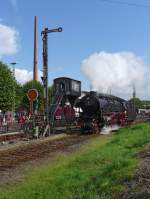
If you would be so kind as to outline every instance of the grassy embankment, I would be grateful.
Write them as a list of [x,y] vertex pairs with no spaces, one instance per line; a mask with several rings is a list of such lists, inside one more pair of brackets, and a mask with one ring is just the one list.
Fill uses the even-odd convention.
[[56,162],[45,166],[35,170],[27,177],[24,180],[21,184],[13,186],[8,190],[4,191],[0,193],[0,198],[5,199],[66,199],[70,198],[75,199],[104,199],[117,198],[117,193],[125,188],[121,185],[125,180],[129,179],[133,176],[135,169],[137,165],[136,154],[145,147],[144,146],[150,143],[150,125],[146,124],[141,124],[139,125],[124,129],[121,129],[118,133],[113,135],[108,138],[104,138],[100,137],[92,140],[90,144],[81,151],[73,155],[70,155],[66,157],[63,157]]

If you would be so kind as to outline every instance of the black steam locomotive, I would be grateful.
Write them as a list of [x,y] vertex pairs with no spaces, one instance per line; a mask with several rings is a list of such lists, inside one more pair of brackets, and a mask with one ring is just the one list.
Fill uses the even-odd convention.
[[135,109],[132,104],[125,100],[115,96],[111,95],[103,94],[91,91],[92,92],[86,92],[85,96],[84,96],[77,102],[76,106],[80,109],[81,109],[79,120],[80,125],[82,130],[87,131],[91,131],[97,133],[105,126],[114,126],[112,125],[124,126],[134,121],[136,117],[136,113]]
[[136,114],[134,107],[130,103],[125,100],[115,96],[103,94],[91,91],[92,92],[85,92],[81,98],[81,82],[76,80],[64,77],[54,79],[54,98],[53,103],[50,108],[50,116],[51,124],[56,125],[70,125],[74,124],[85,132],[85,131],[97,133],[101,131],[102,127],[107,126],[112,126],[116,124],[120,126],[124,126],[129,123],[135,120]]

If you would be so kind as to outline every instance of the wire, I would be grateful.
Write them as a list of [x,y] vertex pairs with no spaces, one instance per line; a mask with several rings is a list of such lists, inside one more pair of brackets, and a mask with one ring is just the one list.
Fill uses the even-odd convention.
[[118,0],[99,0],[99,1],[107,3],[111,3],[116,4],[124,5],[137,7],[150,8],[150,5],[142,4],[132,3],[125,1],[127,2],[123,2]]

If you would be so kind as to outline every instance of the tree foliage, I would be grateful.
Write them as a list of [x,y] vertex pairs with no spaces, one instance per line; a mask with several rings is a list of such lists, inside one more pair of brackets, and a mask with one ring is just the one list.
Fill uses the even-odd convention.
[[146,106],[149,110],[150,106],[150,101],[148,100],[144,100],[142,101],[144,105],[145,108]]
[[[27,94],[28,90],[33,88],[38,90],[39,96],[38,95],[38,100],[34,102],[33,107],[40,111],[42,111],[44,110],[44,90],[43,85],[38,81],[32,80],[28,82],[23,85],[22,90],[23,95],[22,100],[22,107],[26,109],[28,112],[30,108],[29,100],[27,96]],[[53,86],[50,86],[48,87],[48,91],[49,105],[52,101],[54,93],[54,89]]]
[[18,85],[14,77],[12,72],[8,67],[7,65],[1,62],[0,63],[0,110],[4,111],[2,112],[10,111],[15,108],[15,100],[19,101],[19,98],[16,98],[17,94],[16,89]]
[[42,84],[38,81],[34,80],[32,80],[28,82],[23,85],[22,90],[23,94],[22,101],[22,107],[26,109],[28,112],[30,108],[29,98],[28,100],[27,93],[29,89],[37,89],[38,93],[38,97],[36,101],[33,102],[34,109],[35,107],[38,111],[39,110],[43,109],[43,88]]
[[146,108],[144,107],[148,104],[144,102],[146,101],[143,101],[138,98],[132,98],[129,100],[136,108],[141,109]]
[[16,87],[16,91],[15,95],[16,93],[15,98],[15,110],[19,110],[18,109],[21,105],[22,100],[23,96],[23,94],[22,85],[18,83],[16,83],[15,89]]
[[[33,88],[38,90],[38,95],[39,93],[38,99],[35,101],[34,102],[33,106],[38,110],[43,111],[44,107],[43,100],[43,86],[40,82],[33,80],[30,81],[24,84],[23,86],[18,83],[15,79],[12,72],[8,67],[7,65],[1,62],[0,63],[0,110],[4,111],[3,112],[15,110],[26,109],[28,112],[30,108],[29,101],[27,94],[28,90]],[[51,103],[53,95],[53,86],[51,86],[48,88],[48,92],[49,102]]]

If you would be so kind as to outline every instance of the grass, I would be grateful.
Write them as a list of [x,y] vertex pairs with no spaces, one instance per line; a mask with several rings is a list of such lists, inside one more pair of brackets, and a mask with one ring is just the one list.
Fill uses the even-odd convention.
[[137,165],[136,154],[143,149],[146,145],[150,143],[150,125],[146,124],[142,124],[127,128],[122,129],[117,133],[112,136],[102,138],[102,137],[97,138],[92,140],[90,144],[81,151],[72,155],[66,156],[61,158],[56,162],[33,170],[33,172],[23,180],[23,182],[12,187],[6,190],[1,191],[0,196],[1,199],[71,199],[107,199],[116,198],[118,193],[124,189],[122,185],[125,180],[129,180],[133,176],[135,169]]

